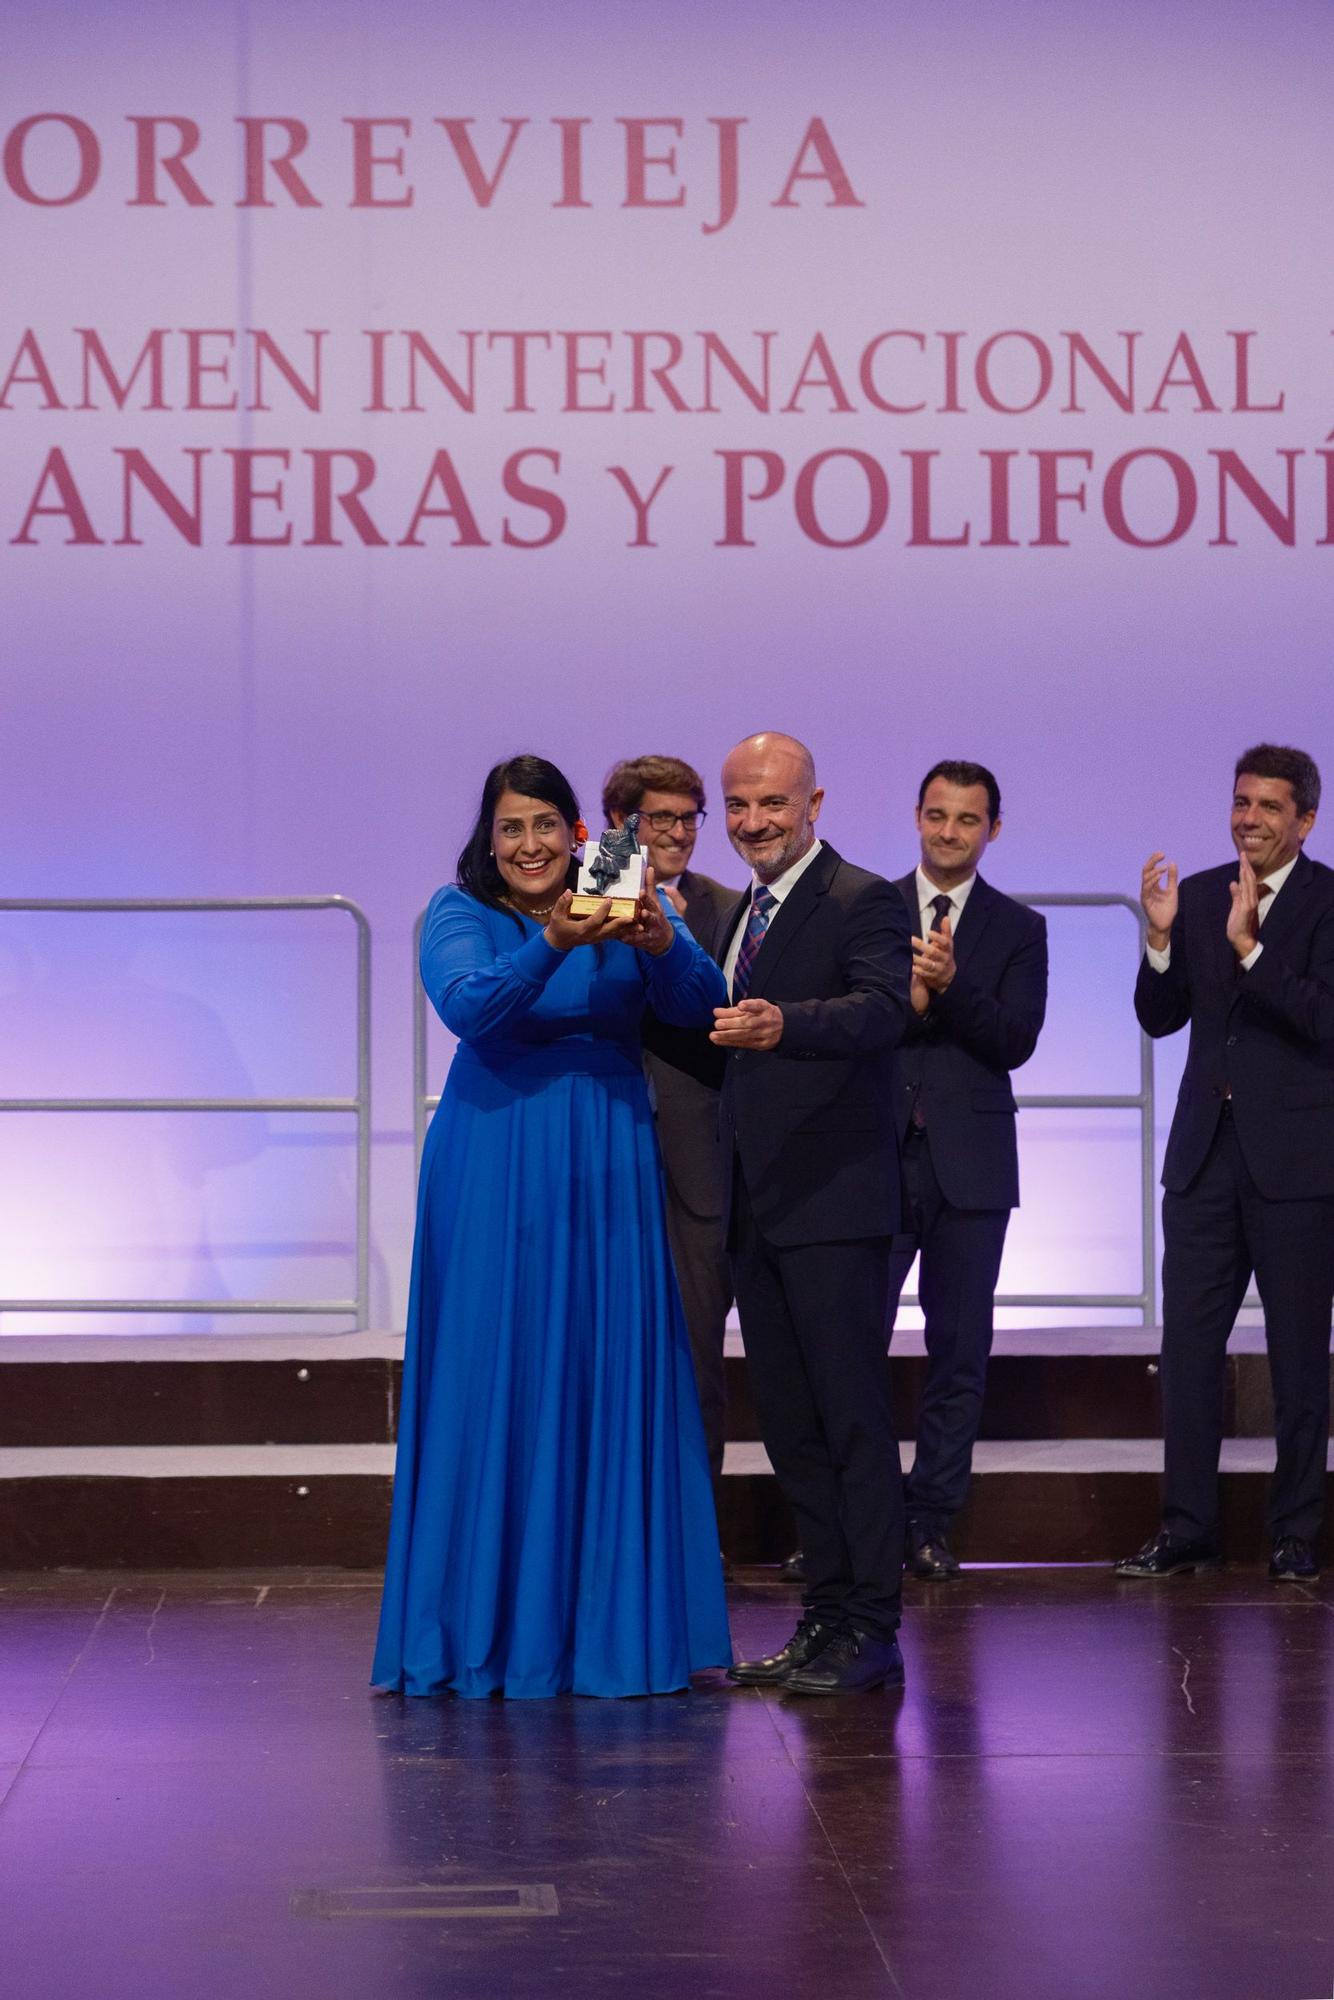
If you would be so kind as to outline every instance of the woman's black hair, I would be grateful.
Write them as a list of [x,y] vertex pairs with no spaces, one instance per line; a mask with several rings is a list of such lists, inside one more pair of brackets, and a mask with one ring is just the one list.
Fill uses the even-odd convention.
[[[493,824],[498,800],[507,790],[552,805],[573,834],[580,816],[577,798],[568,780],[554,764],[539,756],[524,754],[500,762],[489,772],[485,781],[476,822],[457,860],[456,884],[479,902],[507,912],[522,929],[520,917],[507,900],[507,892],[493,855]],[[579,867],[572,857],[565,886],[575,887]]]

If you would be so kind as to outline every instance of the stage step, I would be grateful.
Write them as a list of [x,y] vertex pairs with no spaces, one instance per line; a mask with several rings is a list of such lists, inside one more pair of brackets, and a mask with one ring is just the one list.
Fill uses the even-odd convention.
[[[1159,1526],[1162,1439],[1069,1438],[1031,1441],[982,1441],[975,1447],[973,1479],[967,1504],[951,1532],[951,1544],[964,1561],[1046,1563],[1115,1560],[1137,1548]],[[737,1562],[778,1560],[796,1545],[792,1520],[761,1445],[740,1443],[727,1448],[721,1528],[724,1547]],[[1269,1556],[1264,1500],[1275,1457],[1272,1437],[1225,1438],[1219,1462],[1224,1547],[1233,1560],[1257,1562]],[[1334,1447],[1327,1452],[1326,1559],[1334,1559],[1334,1493],[1329,1493]],[[902,1446],[904,1469],[911,1464],[912,1446]]]
[[[262,1336],[0,1337],[0,1568],[129,1566],[207,1567],[243,1563],[373,1566],[382,1559],[389,1511],[402,1337],[372,1334],[315,1336],[297,1331]],[[981,1561],[1109,1560],[1137,1545],[1156,1523],[1160,1466],[1155,1329],[1066,1328],[1001,1332],[997,1337],[972,1496],[954,1538],[963,1557]],[[1228,1363],[1228,1424],[1223,1481],[1229,1548],[1251,1560],[1264,1554],[1263,1493],[1272,1454],[1272,1412],[1261,1328],[1243,1327],[1235,1334]],[[781,1561],[794,1543],[792,1522],[760,1444],[738,1335],[731,1333],[727,1358],[731,1407],[721,1527],[724,1547],[739,1562]],[[888,1362],[901,1431],[910,1436],[925,1365],[920,1333],[902,1332]]]
[[[298,1333],[246,1337],[20,1336],[0,1339],[0,1448],[50,1445],[356,1444],[392,1441],[401,1373],[402,1337],[389,1335],[302,1335]],[[1156,1329],[1067,1328],[999,1333],[993,1353],[981,1434],[987,1441],[1070,1437],[1151,1438],[1160,1433]],[[1273,1431],[1273,1413],[1261,1329],[1241,1328],[1228,1357],[1225,1429],[1230,1434],[1260,1437]],[[925,1372],[921,1333],[899,1333],[888,1363],[899,1430],[911,1436]],[[742,1443],[759,1435],[738,1335],[728,1337],[729,1437]]]
[[[257,1563],[374,1567],[382,1560],[389,1513],[394,1448],[386,1444],[57,1447],[0,1450],[0,1569],[155,1567],[205,1568]],[[1046,1562],[1111,1560],[1136,1546],[1156,1525],[1162,1445],[1152,1440],[1073,1439],[979,1444],[972,1495],[953,1540],[964,1560]],[[733,1560],[748,1562],[780,1561],[794,1543],[791,1523],[761,1445],[730,1445],[725,1468],[722,1539]],[[1267,1551],[1263,1514],[1264,1491],[1274,1452],[1271,1439],[1229,1439],[1221,1463],[1226,1547],[1235,1560],[1259,1561]]]
[[92,1446],[104,1445],[359,1444],[394,1440],[403,1338],[362,1334],[315,1336],[297,1333],[266,1336],[19,1336],[0,1340],[0,1448],[53,1444]]

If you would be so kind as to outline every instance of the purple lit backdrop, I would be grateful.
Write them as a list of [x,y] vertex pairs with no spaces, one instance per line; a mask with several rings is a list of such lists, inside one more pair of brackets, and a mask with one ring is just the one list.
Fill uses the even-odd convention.
[[[6,895],[349,894],[375,925],[374,1323],[402,1324],[411,1203],[410,926],[451,863],[486,764],[513,748],[538,747],[572,772],[592,819],[605,766],[644,747],[680,750],[714,780],[727,745],[766,723],[809,738],[829,794],[823,830],[851,857],[897,874],[914,858],[911,805],[920,771],[941,753],[982,757],[1002,777],[1007,826],[988,872],[1009,889],[1133,890],[1145,851],[1163,844],[1188,868],[1223,857],[1231,755],[1259,734],[1303,742],[1328,764],[1326,436],[1331,426],[1327,81],[1334,27],[1324,4],[1094,8],[1030,4],[616,8],[496,4],[483,16],[424,4],[221,6],[199,19],[150,3],[97,18],[60,0],[11,32],[0,96],[3,132],[39,112],[86,120],[102,145],[101,179],[84,201],[40,207],[0,185],[0,369],[31,327],[66,405],[81,400],[78,328],[95,327],[123,375],[151,328],[263,328],[304,369],[308,328],[327,328],[323,408],[311,413],[271,370],[268,412],[185,412],[178,336],[166,342],[166,410],[45,408],[42,387],[18,379],[0,410],[0,602],[6,635]],[[351,1088],[351,948],[337,920],[6,920],[0,934],[0,1092],[341,1092]],[[273,1119],[197,1122],[7,1118],[0,1167],[4,1293],[319,1293],[350,1286],[351,1146],[344,1127]],[[1050,1113],[1024,1119],[1025,1208],[1007,1256],[1006,1289],[1136,1289],[1139,1220],[1133,1119]],[[503,345],[480,353],[474,415],[424,374],[420,412],[367,413],[364,329],[419,329],[457,370],[462,329],[610,330],[606,414],[562,411],[559,351],[532,355],[532,413],[509,413]],[[1055,919],[1053,1020],[1025,1090],[1133,1089],[1130,920],[1114,913]],[[682,391],[699,402],[698,329],[712,329],[750,369],[772,329],[775,409],[762,414],[722,375],[714,412],[632,411],[626,328],[680,335]],[[826,450],[869,454],[889,476],[889,521],[864,547],[819,547],[793,514],[798,466]],[[1198,517],[1172,547],[1118,541],[1101,508],[1107,467],[1144,448],[1178,454],[1198,480]],[[237,115],[302,118],[311,141],[297,165],[325,205],[241,208]],[[372,453],[377,477],[364,499],[391,545],[313,547],[306,450]],[[135,207],[132,116],[192,117],[203,134],[189,165],[215,206]],[[1057,361],[1052,392],[1025,415],[986,409],[970,373],[981,343],[1008,328],[1037,334]],[[414,207],[351,210],[349,117],[401,118]],[[228,448],[289,450],[285,509],[257,510],[267,532],[293,522],[292,547],[233,548]],[[625,209],[623,117],[680,118],[681,209]],[[141,450],[180,496],[203,448],[203,545],[192,548],[141,489],[134,546],[122,546],[120,448]],[[505,459],[526,448],[553,452],[568,524],[549,548],[502,546],[502,520],[535,537],[545,519],[501,491]],[[454,524],[426,522],[421,547],[398,547],[438,449],[449,450],[488,547],[453,547]],[[756,547],[721,547],[725,450],[782,454],[784,489],[746,514]],[[1218,538],[1217,452],[1234,451],[1277,503],[1295,451],[1292,546],[1231,486],[1229,547]],[[49,451],[61,449],[101,545],[67,547],[68,517],[40,516],[13,547]],[[818,114],[864,207],[828,207],[826,183],[799,183],[796,207],[772,206]],[[1071,411],[1061,334],[1077,330],[1117,370],[1137,329],[1137,410],[1127,415],[1086,369]],[[528,117],[491,206],[478,208],[437,118],[464,117],[489,173],[509,118]],[[819,475],[823,532],[851,538],[866,516],[865,475],[846,457]],[[898,417],[867,405],[856,357],[887,328],[925,333],[886,352],[883,385],[927,409]],[[717,211],[715,117],[745,117],[736,219],[706,234]],[[968,547],[910,547],[909,452],[934,452],[932,525]],[[1088,494],[1055,510],[1063,546],[1040,546],[1038,452],[1090,451],[1052,479]],[[1145,539],[1173,518],[1163,460],[1127,475],[1125,508]],[[25,155],[38,192],[70,187],[70,134],[44,127]],[[584,209],[562,208],[557,118],[584,117]],[[814,333],[823,333],[855,409],[815,386],[784,412]],[[988,547],[988,453],[1010,452],[1012,547]],[[1033,350],[1013,339],[994,351],[993,391],[1013,404],[1033,393]],[[1185,331],[1218,411],[1183,385],[1145,409]],[[673,465],[641,548],[613,463],[643,486]],[[1250,398],[1282,412],[1235,411],[1235,331],[1252,330]],[[943,410],[942,330],[961,331],[960,413]],[[738,881],[716,814],[699,845],[702,865]],[[1165,1119],[1178,1058],[1159,1061]]]

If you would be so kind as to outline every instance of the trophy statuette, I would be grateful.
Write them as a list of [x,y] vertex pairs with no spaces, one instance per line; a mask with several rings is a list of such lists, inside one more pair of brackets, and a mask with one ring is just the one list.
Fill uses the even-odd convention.
[[581,863],[576,890],[570,908],[572,916],[592,915],[604,900],[610,898],[612,915],[618,918],[632,918],[642,890],[648,853],[638,843],[639,813],[629,814],[622,827],[604,830],[595,850]]

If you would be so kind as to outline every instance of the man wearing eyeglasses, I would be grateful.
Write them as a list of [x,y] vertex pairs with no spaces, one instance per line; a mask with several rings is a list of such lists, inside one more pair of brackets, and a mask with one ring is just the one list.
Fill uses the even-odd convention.
[[[697,1036],[647,1023],[645,1064],[652,1087],[665,1174],[666,1220],[689,1333],[716,1500],[720,1497],[726,1410],[724,1351],[725,1322],[733,1299],[724,1239],[718,1135],[718,1087],[722,1063],[702,1065]],[[647,848],[656,881],[697,941],[709,951],[721,916],[736,902],[737,892],[689,866],[700,826],[706,817],[704,788],[698,772],[680,758],[647,755],[617,763],[605,780],[602,803],[608,824],[619,828],[631,812],[640,813],[639,840]]]

